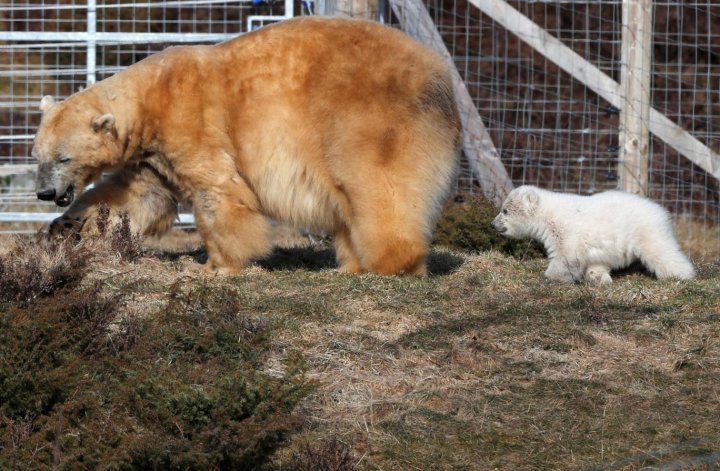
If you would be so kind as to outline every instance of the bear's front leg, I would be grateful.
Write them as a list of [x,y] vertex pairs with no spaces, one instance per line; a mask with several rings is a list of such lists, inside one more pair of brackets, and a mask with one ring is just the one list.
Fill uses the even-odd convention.
[[238,178],[211,191],[200,191],[194,197],[194,212],[197,227],[204,241],[208,254],[208,258],[204,271],[225,274],[237,273],[246,266],[251,258],[258,257],[267,254],[271,248],[270,240],[271,226],[266,217],[259,212],[257,199],[248,186]]

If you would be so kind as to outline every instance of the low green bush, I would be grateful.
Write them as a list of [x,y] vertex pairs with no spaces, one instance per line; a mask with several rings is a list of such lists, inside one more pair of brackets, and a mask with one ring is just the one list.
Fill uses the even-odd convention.
[[122,293],[105,294],[98,283],[81,289],[64,289],[24,306],[14,305],[0,313],[0,430],[0,468],[5,469],[224,469],[257,469],[304,421],[292,412],[295,406],[311,389],[311,383],[305,380],[298,361],[290,361],[283,377],[272,377],[262,371],[269,348],[268,327],[244,312],[239,296],[230,288],[214,288],[202,283],[183,290],[180,285],[173,286],[167,302],[157,311],[138,316],[123,308],[126,300]]
[[521,259],[542,257],[544,253],[541,245],[534,241],[511,239],[503,236],[490,227],[492,221],[498,213],[498,209],[483,197],[476,195],[460,195],[445,208],[436,226],[433,243],[439,245],[471,252],[479,252],[493,250]]

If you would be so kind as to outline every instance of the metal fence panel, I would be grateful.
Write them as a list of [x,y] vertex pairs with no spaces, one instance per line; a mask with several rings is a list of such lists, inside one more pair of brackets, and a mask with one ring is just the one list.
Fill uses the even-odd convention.
[[30,221],[45,221],[50,216],[33,217],[23,213],[42,213],[58,211],[54,205],[38,201],[34,194],[34,175],[28,165],[33,163],[30,154],[34,133],[40,120],[39,101],[44,94],[64,99],[82,87],[103,79],[142,59],[171,45],[219,42],[267,24],[292,16],[296,6],[293,1],[225,0],[159,1],[152,2],[104,1],[93,0],[39,5],[35,2],[17,0],[0,4],[0,213],[0,231],[22,231],[39,227]]
[[[536,50],[466,0],[423,0],[466,86],[509,175],[515,184],[531,183],[553,190],[587,194],[618,187],[619,109]],[[266,18],[304,12],[314,7],[306,2],[190,0],[169,2],[96,2],[94,33],[88,26],[93,2],[71,2],[40,6],[31,2],[13,1],[0,5],[0,164],[27,164],[31,140],[39,118],[37,103],[44,93],[63,98],[95,78],[99,80],[172,43],[214,41],[260,26]],[[654,1],[651,105],[714,152],[720,151],[720,4],[713,0]],[[656,137],[650,136],[648,195],[671,210],[686,246],[698,255],[720,260],[720,184],[717,179]],[[613,80],[620,82],[623,0],[511,0],[506,2]],[[0,211],[48,210],[32,196],[32,178],[6,176],[0,171]],[[368,18],[380,18],[399,27],[389,3],[381,0],[332,0],[318,3],[320,8]],[[456,188],[461,192],[479,192],[478,181],[465,162]]]

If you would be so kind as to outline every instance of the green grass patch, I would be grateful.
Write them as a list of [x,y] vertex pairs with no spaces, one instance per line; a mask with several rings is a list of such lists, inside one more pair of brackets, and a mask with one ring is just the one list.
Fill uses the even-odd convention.
[[465,195],[458,198],[447,206],[443,212],[436,226],[433,243],[459,250],[474,252],[493,250],[521,259],[525,259],[541,257],[544,251],[541,245],[534,241],[510,239],[502,236],[489,226],[500,210],[480,195]]
[[292,412],[299,401],[311,391],[314,384],[305,378],[301,357],[288,354],[282,375],[270,376],[263,369],[271,345],[267,321],[248,311],[232,285],[179,281],[169,286],[162,306],[139,313],[124,307],[133,294],[134,283],[108,293],[101,282],[85,282],[76,278],[75,283],[35,297],[7,303],[0,317],[0,468],[17,469],[258,469],[287,438],[298,430],[304,419]]

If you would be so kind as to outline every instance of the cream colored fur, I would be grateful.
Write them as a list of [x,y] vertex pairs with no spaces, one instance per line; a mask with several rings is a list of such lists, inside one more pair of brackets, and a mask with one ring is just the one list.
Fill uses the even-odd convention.
[[691,263],[679,247],[667,211],[652,200],[620,191],[610,191],[589,196],[550,192],[533,186],[521,186],[512,191],[507,197],[500,212],[492,223],[493,227],[506,236],[517,238],[532,238],[544,244],[550,262],[545,274],[549,278],[567,282],[584,281],[594,284],[611,284],[610,270],[626,268],[635,261],[639,261],[659,278],[692,279],[696,273]]
[[[217,45],[169,48],[59,103],[43,99],[43,117],[33,152],[39,161],[38,194],[63,204],[103,171],[115,171],[118,176],[79,197],[56,227],[63,228],[68,221],[89,221],[100,200],[129,211],[132,226],[142,232],[162,232],[173,215],[175,201],[192,201],[199,230],[209,251],[208,269],[232,273],[268,250],[269,218],[335,235],[337,254],[342,270],[354,272],[370,271],[384,274],[423,273],[432,227],[455,179],[462,132],[448,73],[442,59],[395,30],[371,22],[323,18],[302,18],[283,22]],[[148,195],[154,195],[154,204],[137,203]]]

